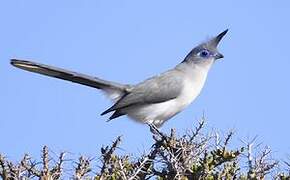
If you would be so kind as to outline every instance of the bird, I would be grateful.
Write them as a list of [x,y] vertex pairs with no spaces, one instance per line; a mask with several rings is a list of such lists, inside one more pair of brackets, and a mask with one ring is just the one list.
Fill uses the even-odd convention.
[[159,128],[168,120],[183,110],[194,101],[201,91],[207,78],[208,73],[215,61],[224,57],[217,49],[218,44],[228,31],[227,29],[212,38],[199,44],[190,51],[180,63],[173,68],[134,85],[130,84],[123,84],[106,80],[80,73],[31,61],[27,60],[11,59],[10,63],[14,66],[21,69],[60,79],[69,81],[91,87],[101,90],[113,101],[113,105],[100,114],[103,115],[111,113],[108,121],[112,120],[121,116],[126,115],[137,122],[147,124]]

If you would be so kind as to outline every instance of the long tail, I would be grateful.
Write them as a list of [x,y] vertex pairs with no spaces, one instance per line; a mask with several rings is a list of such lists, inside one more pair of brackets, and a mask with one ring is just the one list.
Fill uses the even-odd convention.
[[94,77],[79,73],[63,69],[38,63],[33,62],[31,61],[23,60],[11,59],[11,64],[14,66],[27,71],[38,73],[44,75],[61,79],[66,80],[95,88],[103,90],[108,94],[110,98],[116,101],[128,92],[130,86],[104,80]]

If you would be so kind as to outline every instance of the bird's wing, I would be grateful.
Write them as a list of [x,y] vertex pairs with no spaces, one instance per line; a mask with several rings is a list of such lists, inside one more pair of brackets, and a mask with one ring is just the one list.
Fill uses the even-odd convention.
[[183,84],[182,76],[176,71],[171,70],[165,73],[155,77],[148,79],[141,83],[136,85],[132,90],[132,91],[123,97],[115,104],[110,108],[102,113],[102,115],[106,114],[106,113],[124,108],[135,105],[149,104],[158,103],[164,102],[175,98],[179,96],[182,90]]
[[57,78],[70,81],[76,83],[77,83],[95,88],[104,90],[109,96],[112,99],[116,101],[120,99],[124,94],[128,93],[129,87],[128,85],[125,85],[109,81],[104,80],[94,77],[79,73],[55,67],[42,64],[24,60],[20,60],[12,59],[10,63],[14,66],[28,71],[37,73]]

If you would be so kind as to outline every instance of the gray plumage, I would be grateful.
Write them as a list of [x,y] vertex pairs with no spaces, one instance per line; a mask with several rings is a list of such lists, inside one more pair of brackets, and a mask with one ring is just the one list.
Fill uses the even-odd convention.
[[223,57],[224,56],[217,51],[217,46],[221,39],[227,32],[227,30],[207,42],[199,45],[192,50],[181,63],[174,68],[163,73],[157,76],[152,77],[136,85],[129,85],[121,84],[78,73],[55,67],[29,61],[12,59],[11,64],[19,68],[29,71],[57,78],[74,82],[102,90],[115,102],[113,106],[108,109],[101,114],[102,115],[112,112],[113,113],[109,119],[113,119],[123,115],[127,115],[138,122],[153,124],[158,127],[159,127],[167,120],[182,110],[192,102],[199,94],[205,82],[208,71],[215,60]]
[[123,97],[110,108],[101,114],[103,115],[109,112],[120,109],[136,105],[159,103],[178,97],[182,90],[182,77],[180,76],[173,76],[174,72],[174,70],[173,70],[166,72],[158,76],[153,77],[142,82],[133,87],[130,92]]

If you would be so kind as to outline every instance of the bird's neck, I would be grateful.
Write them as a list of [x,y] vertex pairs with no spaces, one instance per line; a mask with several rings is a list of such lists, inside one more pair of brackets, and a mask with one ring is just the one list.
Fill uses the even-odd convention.
[[207,74],[212,65],[213,65],[214,61],[215,60],[209,60],[207,61],[202,62],[198,63],[188,62],[183,62],[179,64],[174,68],[178,70],[179,70],[189,75],[194,75],[192,76],[201,75],[207,76]]

